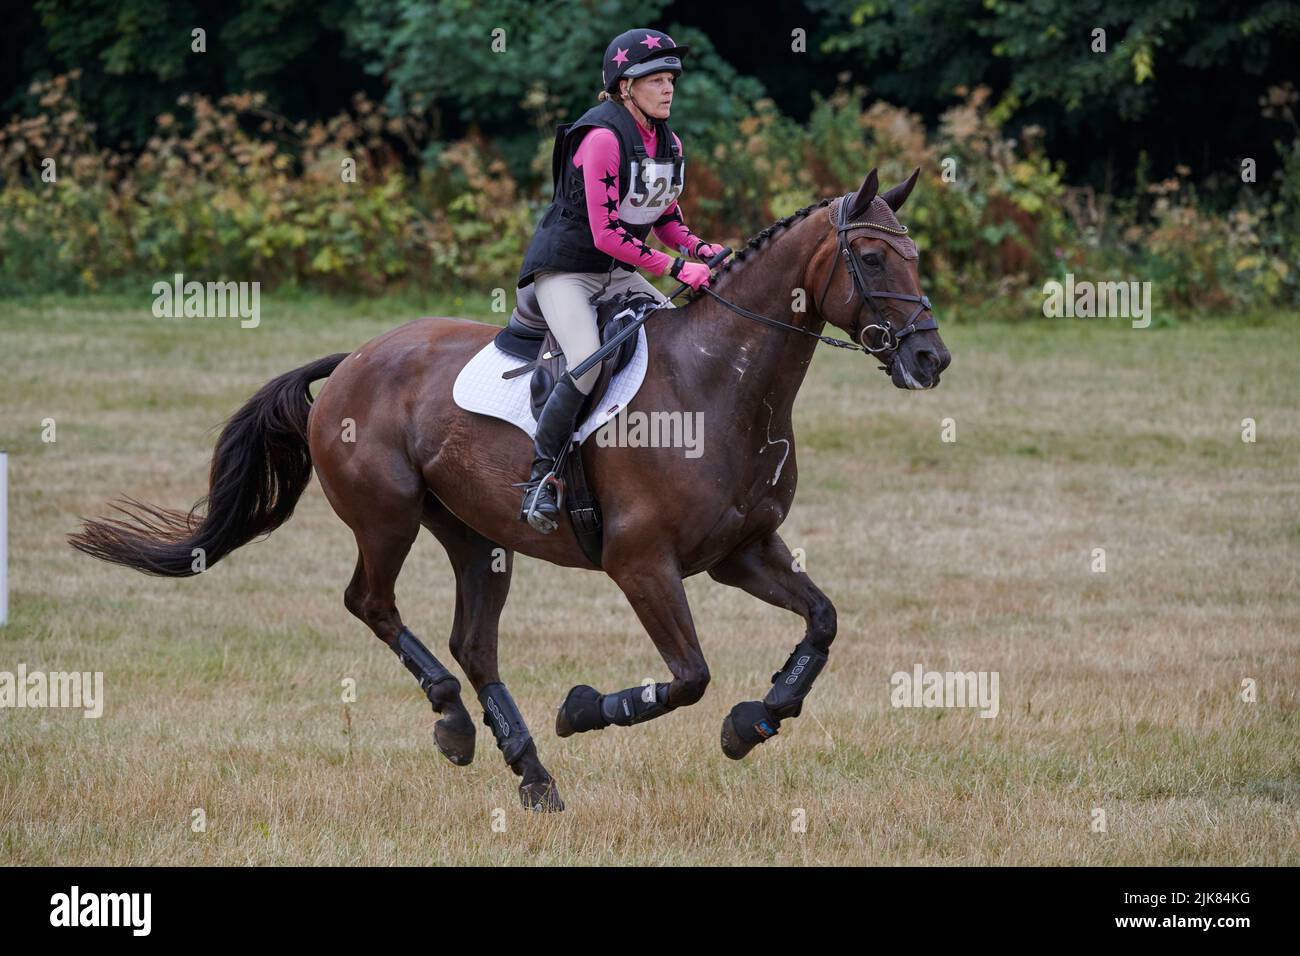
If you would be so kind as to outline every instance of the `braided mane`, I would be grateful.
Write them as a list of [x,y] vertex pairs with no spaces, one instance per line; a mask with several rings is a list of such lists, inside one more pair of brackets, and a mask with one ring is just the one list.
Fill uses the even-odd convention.
[[[747,256],[764,247],[777,232],[788,227],[793,223],[806,217],[811,213],[830,204],[840,197],[834,196],[817,201],[771,224],[748,239],[744,247],[734,253],[714,275],[714,282],[719,282],[732,270],[733,266],[743,262]],[[705,294],[694,291],[688,294],[687,304],[691,303]]]

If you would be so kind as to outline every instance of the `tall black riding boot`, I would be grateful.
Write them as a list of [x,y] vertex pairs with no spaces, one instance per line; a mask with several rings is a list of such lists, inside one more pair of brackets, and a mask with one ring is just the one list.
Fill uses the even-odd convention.
[[566,372],[558,381],[540,413],[535,434],[535,456],[528,481],[522,484],[525,489],[520,517],[541,533],[551,533],[557,528],[559,511],[554,473],[555,461],[571,440],[579,410],[587,396],[578,389],[570,375]]

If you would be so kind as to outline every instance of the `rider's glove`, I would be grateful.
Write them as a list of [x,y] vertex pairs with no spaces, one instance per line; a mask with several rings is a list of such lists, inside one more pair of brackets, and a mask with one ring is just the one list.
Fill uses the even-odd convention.
[[697,291],[703,286],[708,286],[710,275],[709,267],[701,263],[683,263],[676,277],[693,289]]
[[695,257],[702,262],[706,262],[712,257],[722,250],[721,244],[713,244],[701,242],[697,246],[695,252]]

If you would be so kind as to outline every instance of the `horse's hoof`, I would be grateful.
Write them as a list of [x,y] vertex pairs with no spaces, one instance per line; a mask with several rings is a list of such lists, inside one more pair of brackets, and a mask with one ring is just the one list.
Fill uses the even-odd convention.
[[600,703],[601,693],[588,685],[577,685],[571,689],[557,712],[555,729],[558,736],[564,738],[580,732],[601,729],[608,725],[601,712]]
[[521,801],[525,809],[543,813],[564,811],[565,807],[558,790],[553,780],[520,784],[519,789]]
[[721,747],[726,756],[734,760],[742,759],[756,746],[778,733],[779,720],[772,716],[762,701],[750,701],[737,704],[723,721],[721,731]]
[[[442,754],[456,766],[465,766],[471,763],[474,754],[476,733],[472,722],[458,721],[453,718],[443,718],[435,723],[434,732],[435,743]],[[467,725],[467,730],[462,724]]]

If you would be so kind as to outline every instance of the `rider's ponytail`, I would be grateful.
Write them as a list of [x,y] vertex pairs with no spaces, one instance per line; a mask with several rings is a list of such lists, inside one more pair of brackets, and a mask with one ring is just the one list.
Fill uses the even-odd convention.
[[602,90],[597,97],[598,103],[602,103],[607,101],[611,101],[624,106],[630,98],[630,91],[631,83],[636,80],[629,80],[629,94],[626,96],[620,96],[617,91],[617,86],[615,92],[611,92]]

